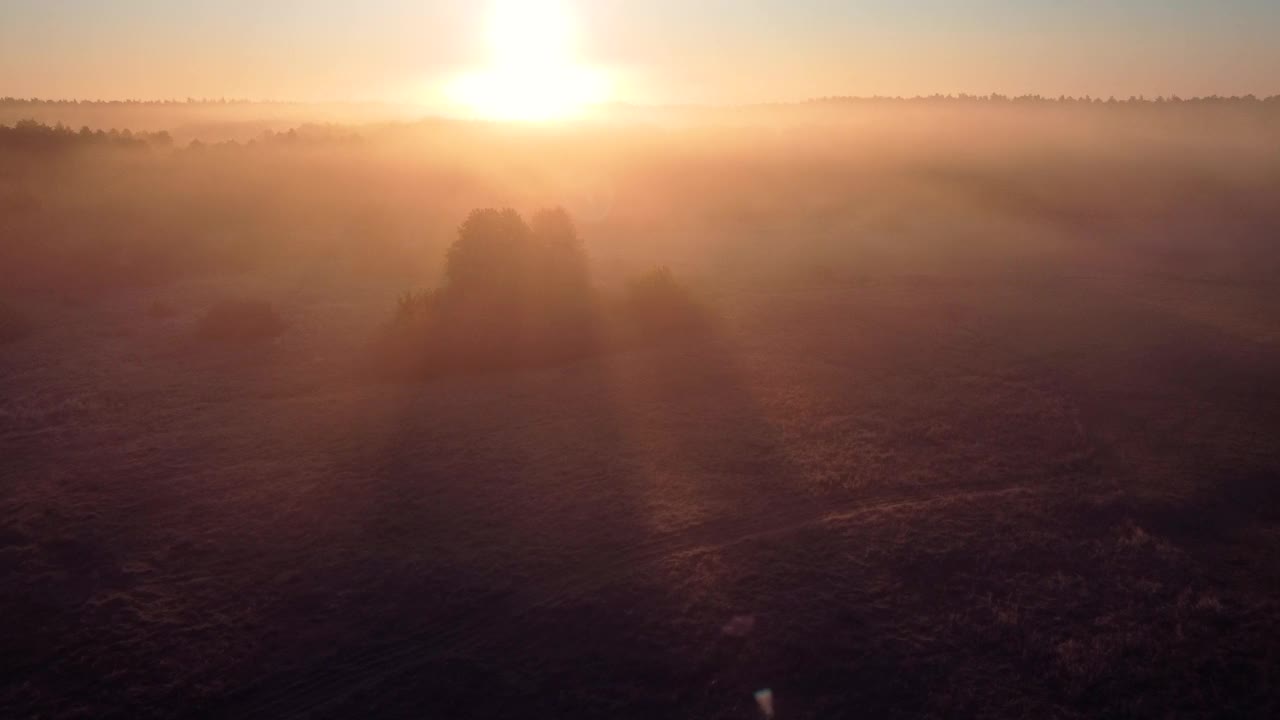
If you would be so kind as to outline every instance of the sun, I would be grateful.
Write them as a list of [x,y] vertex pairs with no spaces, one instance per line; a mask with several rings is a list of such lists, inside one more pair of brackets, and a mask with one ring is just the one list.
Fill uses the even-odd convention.
[[488,19],[488,43],[493,60],[490,68],[460,76],[449,85],[448,92],[452,101],[487,119],[517,121],[544,121],[570,118],[579,115],[588,107],[607,100],[609,87],[605,74],[579,63],[576,58],[576,30],[567,6],[560,0],[498,0],[492,5]]

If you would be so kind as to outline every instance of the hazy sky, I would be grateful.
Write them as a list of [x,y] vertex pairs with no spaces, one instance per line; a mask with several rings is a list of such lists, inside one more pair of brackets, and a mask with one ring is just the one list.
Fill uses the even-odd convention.
[[[1280,0],[714,0],[562,0],[571,6],[578,30],[577,58],[612,75],[615,99],[638,102],[727,103],[798,99],[827,95],[917,94],[967,92],[1117,95],[1280,94]],[[447,80],[487,62],[484,0],[197,0],[0,0],[0,95],[96,98],[250,97],[260,99],[437,101]]]

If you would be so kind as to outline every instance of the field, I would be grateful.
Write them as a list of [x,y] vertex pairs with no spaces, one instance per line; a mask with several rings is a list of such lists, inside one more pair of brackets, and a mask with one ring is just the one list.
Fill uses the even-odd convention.
[[[375,140],[316,151],[256,149],[68,150],[55,164],[26,149],[12,150],[6,206],[7,302],[24,327],[0,346],[0,603],[7,645],[0,667],[0,713],[7,717],[539,717],[758,718],[756,690],[772,689],[779,717],[1266,717],[1280,714],[1280,560],[1280,302],[1275,114],[1170,119],[1158,141],[1128,145],[1124,121],[1056,109],[1007,120],[1015,138],[996,141],[990,107],[910,110],[906,125],[944,117],[948,133],[893,129],[907,110],[892,106],[849,126],[823,126],[821,142],[741,128],[702,155],[594,154],[608,139],[513,138],[491,151],[492,130],[392,126],[354,130],[401,147],[437,133],[460,133],[465,142],[406,160]],[[410,380],[369,377],[361,360],[405,288],[433,283],[442,251],[465,208],[553,200],[562,176],[608,178],[609,211],[571,197],[602,287],[654,262],[669,262],[702,299],[713,321],[707,331],[554,365]],[[289,327],[274,341],[217,344],[194,332],[204,311],[225,297],[268,298]],[[695,139],[631,130],[636,148],[684,147]],[[840,144],[855,126],[884,143]]]

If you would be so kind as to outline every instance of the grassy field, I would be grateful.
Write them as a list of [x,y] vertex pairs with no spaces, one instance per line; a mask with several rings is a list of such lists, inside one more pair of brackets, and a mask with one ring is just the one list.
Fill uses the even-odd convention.
[[[14,305],[38,331],[0,346],[0,609],[7,627],[0,699],[6,717],[755,717],[754,691],[772,688],[780,717],[1264,717],[1278,714],[1280,537],[1280,296],[1273,284],[1098,275],[1035,279],[958,273],[755,283],[713,282],[701,287],[716,318],[711,333],[544,369],[458,376],[411,384],[367,381],[356,366],[370,329],[385,318],[399,288],[382,285],[259,287],[250,279],[193,279],[86,301],[26,300]],[[194,332],[201,310],[231,291],[272,298],[290,329],[275,341],[242,347],[207,343]]]

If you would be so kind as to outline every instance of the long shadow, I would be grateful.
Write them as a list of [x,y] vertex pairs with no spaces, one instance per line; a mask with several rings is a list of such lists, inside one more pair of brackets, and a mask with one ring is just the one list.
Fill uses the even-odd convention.
[[[741,365],[729,330],[718,326],[706,334],[554,368],[443,379],[419,385],[376,388],[367,407],[350,413],[350,431],[333,446],[334,460],[357,489],[340,492],[333,511],[348,514],[347,526],[315,551],[345,556],[319,568],[325,591],[347,598],[323,635],[337,640],[318,657],[299,657],[301,647],[285,647],[262,660],[266,673],[259,683],[209,713],[239,717],[322,716],[411,716],[438,710],[453,717],[607,715],[625,717],[690,716],[739,707],[760,679],[803,670],[807,662],[788,649],[752,654],[721,631],[725,621],[754,610],[747,577],[786,571],[785,567],[734,565],[717,572],[687,572],[686,558],[716,556],[704,546],[743,536],[807,513],[821,513],[822,503],[799,492],[799,470],[764,412]],[[804,610],[823,619],[805,631],[823,634],[823,622],[846,624],[849,612],[818,603]],[[808,678],[830,694],[848,688],[849,678]]]
[[[1280,431],[1280,377],[1276,346],[1241,335],[1231,323],[1184,312],[1178,306],[1145,300],[1140,290],[1111,291],[1093,300],[1107,315],[1076,319],[1080,327],[1069,330],[1074,358],[1063,362],[1060,372],[1069,379],[1087,417],[1107,447],[1103,471],[1122,483],[1119,511],[1198,553],[1227,545],[1260,526],[1280,522],[1274,508],[1280,497],[1280,454],[1273,440]],[[1214,290],[1196,284],[1170,283],[1163,292],[1206,293]]]
[[[328,440],[332,461],[352,485],[333,489],[335,522],[343,526],[323,542],[346,555],[341,561],[318,564],[319,582],[352,597],[330,634],[342,639],[319,659],[290,658],[286,649],[278,663],[295,662],[300,670],[268,677],[228,711],[270,716],[321,707],[418,672],[463,647],[492,637],[498,629],[519,632],[514,616],[550,593],[554,578],[581,573],[633,541],[641,532],[628,494],[639,483],[619,433],[609,388],[596,361],[586,361],[566,367],[489,373],[419,383],[369,387],[355,407],[345,408],[349,424]],[[440,692],[469,693],[475,707],[490,707],[502,689],[443,687],[428,672],[417,689],[400,691],[405,708]]]

